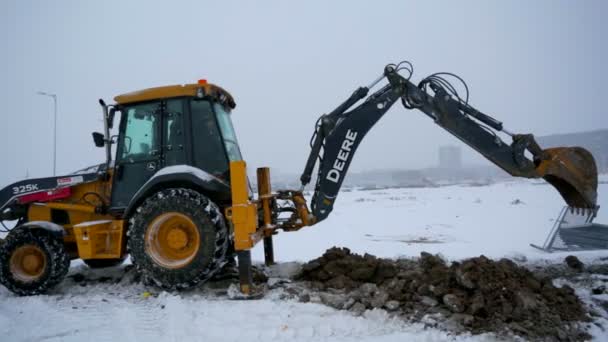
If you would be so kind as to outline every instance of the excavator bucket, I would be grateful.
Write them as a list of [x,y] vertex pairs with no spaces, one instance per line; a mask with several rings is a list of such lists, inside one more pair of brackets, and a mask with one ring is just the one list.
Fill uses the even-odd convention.
[[557,147],[543,150],[543,158],[537,166],[536,170],[540,176],[556,188],[570,207],[595,209],[597,200],[597,190],[598,182],[597,169],[594,158],[590,152],[580,147]]
[[541,162],[537,165],[536,172],[548,182],[556,188],[568,204],[559,215],[547,238],[542,246],[531,244],[531,246],[547,252],[560,251],[574,251],[608,249],[608,225],[593,223],[599,209],[597,205],[597,189],[598,183],[597,170],[594,158],[590,152],[580,147],[559,148],[544,149]]

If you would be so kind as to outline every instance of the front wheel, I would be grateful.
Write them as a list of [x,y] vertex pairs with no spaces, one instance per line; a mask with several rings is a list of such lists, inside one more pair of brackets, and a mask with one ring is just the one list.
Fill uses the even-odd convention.
[[189,288],[207,280],[224,264],[229,243],[228,232],[224,219],[218,207],[210,199],[191,189],[171,188],[159,192],[146,199],[133,216],[129,222],[127,246],[133,263],[144,279],[158,286],[169,290]]
[[64,247],[63,239],[41,229],[15,228],[9,234],[0,248],[0,282],[11,291],[19,295],[34,295],[43,293],[61,282],[69,270],[70,258]]

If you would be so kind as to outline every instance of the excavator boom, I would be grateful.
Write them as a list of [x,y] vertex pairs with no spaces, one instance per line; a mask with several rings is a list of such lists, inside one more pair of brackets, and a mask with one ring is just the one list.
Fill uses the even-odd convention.
[[[468,98],[461,98],[453,86],[439,75],[455,75],[447,73],[432,74],[416,85],[410,79],[413,73],[413,67],[408,61],[397,65],[391,64],[385,67],[384,74],[368,87],[359,88],[342,104],[329,114],[320,117],[311,142],[311,151],[301,178],[302,188],[310,182],[315,163],[319,160],[318,175],[311,204],[312,214],[317,222],[326,218],[330,213],[353,157],[362,139],[380,118],[400,99],[405,108],[420,110],[437,124],[458,138],[514,177],[543,178],[557,189],[570,207],[596,209],[597,191],[597,171],[594,159],[588,151],[580,147],[562,147],[543,150],[531,134],[514,134],[506,130],[501,122],[477,110],[468,103]],[[368,97],[369,90],[385,77],[389,83]],[[512,143],[506,143],[497,135],[499,131],[512,137]],[[401,69],[410,73],[407,78],[400,74]],[[361,104],[354,108],[349,109],[362,100]]]
[[[434,74],[415,84],[410,80],[413,73],[413,66],[408,62],[386,65],[382,75],[368,86],[357,88],[350,97],[331,112],[320,117],[310,142],[311,149],[301,178],[301,189],[271,192],[269,168],[259,168],[257,174],[258,194],[257,199],[251,198],[248,186],[245,161],[232,161],[230,167],[232,199],[232,206],[226,210],[226,216],[233,225],[235,248],[238,258],[241,292],[251,295],[251,248],[260,241],[264,240],[265,262],[270,265],[274,262],[272,237],[278,230],[295,231],[322,221],[330,214],[358,146],[369,131],[396,102],[401,101],[406,109],[418,110],[430,117],[437,124],[461,140],[508,173],[516,177],[543,178],[558,190],[570,208],[561,212],[559,228],[565,224],[563,217],[583,218],[585,226],[573,226],[583,232],[570,231],[565,236],[578,244],[595,239],[598,225],[593,226],[592,222],[597,212],[597,172],[594,160],[589,152],[579,147],[566,147],[542,149],[531,134],[514,134],[506,130],[501,122],[473,108],[468,102],[468,94],[463,99],[443,76],[454,74],[442,73]],[[318,160],[318,169],[314,191],[309,209],[303,193],[304,187],[309,183]],[[553,229],[548,242],[539,249],[552,250],[558,229]],[[388,83],[370,95],[370,89],[386,78]],[[497,134],[502,133],[511,137],[512,143],[506,143]],[[401,70],[408,70],[409,74],[406,78],[400,74]]]

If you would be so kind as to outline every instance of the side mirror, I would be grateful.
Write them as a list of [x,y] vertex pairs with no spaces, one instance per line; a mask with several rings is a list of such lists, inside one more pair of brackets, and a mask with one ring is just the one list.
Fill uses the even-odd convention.
[[104,147],[105,145],[105,140],[104,135],[98,132],[93,132],[92,134],[95,146],[98,147]]

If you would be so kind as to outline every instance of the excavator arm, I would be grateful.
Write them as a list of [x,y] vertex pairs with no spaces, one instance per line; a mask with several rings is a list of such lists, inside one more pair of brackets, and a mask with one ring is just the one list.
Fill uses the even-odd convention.
[[[376,123],[397,101],[401,100],[405,108],[420,110],[437,124],[461,140],[512,176],[530,178],[543,178],[557,189],[570,207],[595,209],[597,196],[597,172],[594,159],[588,151],[579,147],[542,149],[531,134],[514,134],[506,130],[501,122],[477,110],[468,103],[468,93],[465,99],[460,97],[454,87],[441,76],[445,74],[460,78],[450,73],[433,74],[416,85],[410,79],[413,73],[413,67],[408,61],[396,65],[390,64],[385,67],[383,74],[369,86],[359,88],[343,103],[330,113],[319,117],[311,143],[311,150],[301,177],[302,189],[310,182],[315,163],[319,161],[318,173],[311,205],[311,213],[315,223],[324,219],[331,213],[335,201],[357,148],[365,136]],[[389,83],[369,96],[370,89],[386,77]],[[513,138],[511,143],[505,143],[496,132],[501,132]],[[406,78],[400,74],[401,69],[410,73]],[[351,108],[362,100],[358,106]]]
[[[386,66],[382,75],[368,86],[359,88],[345,101],[330,113],[321,116],[317,122],[311,142],[311,149],[301,179],[301,188],[297,190],[280,190],[272,193],[269,168],[258,168],[257,173],[258,197],[254,200],[247,187],[246,165],[245,161],[232,161],[230,167],[232,199],[232,206],[226,209],[226,216],[232,225],[234,233],[234,245],[238,258],[241,292],[251,295],[251,248],[260,241],[264,241],[265,262],[269,265],[274,263],[274,257],[272,237],[278,230],[295,231],[322,221],[330,214],[358,146],[369,131],[396,102],[401,101],[405,108],[420,111],[432,119],[438,125],[454,135],[508,173],[516,177],[543,178],[555,187],[572,209],[572,214],[587,218],[586,222],[590,224],[597,210],[597,172],[594,159],[588,151],[579,147],[542,149],[531,134],[514,134],[506,130],[502,123],[472,107],[468,102],[468,90],[464,82],[467,94],[463,99],[444,76],[454,74],[440,73],[431,75],[416,84],[410,81],[414,68],[408,61],[396,65],[392,64]],[[309,209],[302,190],[310,183],[317,161],[318,169],[314,191]],[[384,79],[388,80],[387,84],[370,95],[370,90]],[[511,137],[512,143],[506,143],[497,134],[502,133]],[[404,70],[410,73],[406,78],[399,73]]]

